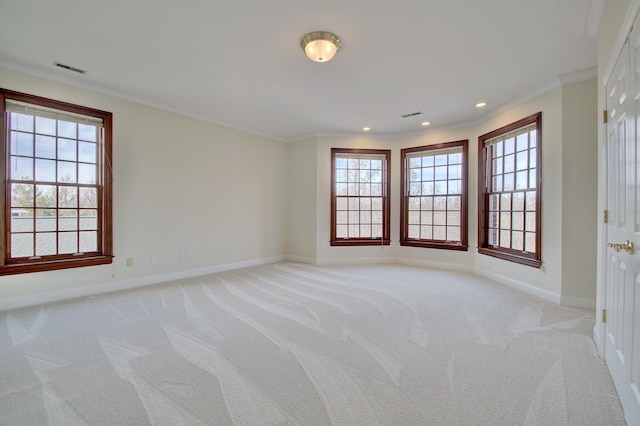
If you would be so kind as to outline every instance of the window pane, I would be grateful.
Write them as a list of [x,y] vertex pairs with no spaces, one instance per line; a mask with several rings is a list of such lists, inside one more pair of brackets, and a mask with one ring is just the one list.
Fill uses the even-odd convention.
[[447,226],[447,235],[446,240],[454,242],[459,242],[460,240],[460,228],[455,226]]
[[382,238],[382,233],[383,225],[373,225],[372,228],[372,238]]
[[446,239],[446,226],[433,226],[433,238],[434,240],[445,241]]
[[512,206],[513,211],[523,211],[524,209],[524,202],[525,194],[521,192],[517,192],[512,194],[513,208]]
[[58,223],[59,229],[61,231],[78,230],[78,223],[77,210],[73,209],[60,209],[60,215]]
[[97,198],[97,188],[79,188],[80,194],[79,206],[82,208],[94,208],[94,209],[98,207]]
[[347,224],[348,222],[348,215],[346,211],[340,211],[336,212],[336,223],[339,224]]
[[524,133],[517,136],[516,146],[516,150],[518,151],[522,151],[528,149],[528,133]]
[[447,225],[456,226],[461,226],[461,216],[459,212],[447,212]]
[[371,175],[371,182],[374,183],[381,183],[382,181],[382,172],[379,170],[372,170]]
[[511,154],[514,152],[515,146],[515,142],[513,138],[510,138],[504,141],[504,147],[505,155]]
[[336,158],[335,160],[336,168],[343,168],[341,169],[347,168],[347,159],[345,158]]
[[461,197],[457,196],[449,196],[451,197],[447,197],[447,209],[450,210],[460,210],[461,208]]
[[371,225],[369,224],[361,224],[360,227],[360,237],[363,238],[371,238]]
[[11,195],[11,207],[34,207],[34,186],[29,184],[12,184],[11,187],[12,192]]
[[419,157],[409,158],[409,167],[413,169],[420,167],[421,167],[421,158]]
[[438,196],[434,198],[434,210],[446,210],[447,202],[447,197]]
[[[337,210],[347,210],[347,199],[343,197],[340,197],[336,199],[336,202]],[[81,191],[81,207],[85,207],[87,206],[83,205],[83,201],[82,190]]]
[[371,184],[371,188],[370,192],[372,196],[382,196],[382,185],[380,184]]
[[43,182],[56,182],[56,163],[54,160],[50,160],[36,159],[35,180]]
[[14,180],[24,180],[28,181],[33,180],[34,175],[33,166],[33,158],[18,157],[12,156],[11,161],[10,178]]
[[38,135],[36,135],[36,144],[35,153],[36,157],[42,158],[55,159],[56,157],[56,139],[53,137]]
[[421,226],[420,229],[421,235],[420,233],[420,238],[429,240],[433,239],[433,230],[432,226]]
[[526,193],[525,203],[526,205],[526,210],[529,211],[535,211],[536,205],[536,193],[535,191],[531,191]]
[[361,198],[360,199],[360,209],[363,210],[370,210],[371,208],[371,198],[365,197]]
[[[371,195],[371,193],[372,185],[370,184],[361,183],[360,186],[359,195],[362,196],[367,196]],[[380,194],[375,194],[378,195]]]
[[78,147],[79,153],[78,151],[79,158],[78,156],[78,161],[90,163],[97,163],[96,149],[97,145],[95,143],[79,142]]
[[433,224],[433,212],[431,211],[423,211],[420,213],[421,223],[423,225],[429,225]]
[[524,170],[528,168],[528,155],[527,151],[523,151],[516,154],[516,170]]
[[33,232],[34,228],[34,224],[33,209],[11,209],[11,231],[15,233],[16,232]]
[[11,252],[10,254],[12,258],[27,257],[34,256],[34,243],[33,234],[27,233],[29,234],[11,234]]
[[56,186],[52,185],[36,185],[36,207],[56,207],[56,203],[57,199],[56,194]]
[[409,225],[408,228],[408,238],[413,239],[419,239],[420,237],[420,226],[416,225]]
[[512,229],[517,230],[524,230],[524,213],[520,212],[513,212],[511,217],[512,223]]
[[446,225],[446,212],[442,211],[436,211],[434,212],[433,213],[433,224],[436,225]]
[[447,178],[447,167],[445,166],[435,167],[435,180],[446,180]]
[[63,186],[59,188],[58,204],[60,208],[78,208],[78,187],[71,187]]
[[98,224],[97,220],[98,212],[97,210],[81,210],[81,215],[79,223],[79,229],[84,230],[98,230]]
[[422,168],[422,180],[425,181],[430,181],[434,180],[434,167],[428,167],[426,168]]
[[503,229],[510,229],[511,227],[511,213],[507,212],[505,213],[500,213],[500,228]]
[[57,227],[56,222],[57,222],[56,211],[55,209],[36,209],[36,231],[39,232],[56,231]]
[[33,116],[16,113],[11,113],[11,129],[15,130],[19,130],[27,132],[33,132]]
[[36,233],[36,245],[35,254],[38,256],[54,255],[57,254],[57,234],[53,232],[48,233]]
[[77,146],[75,140],[65,139],[60,138],[58,141],[58,159],[62,160],[73,161],[77,161]]
[[535,232],[536,230],[536,221],[535,223],[536,217],[536,213],[534,212],[527,212],[526,215],[525,227],[526,231]]
[[76,172],[76,163],[69,162],[63,161],[58,161],[58,182],[69,183],[76,183],[77,179]]
[[98,127],[84,124],[78,124],[78,129],[79,133],[78,138],[87,141],[97,142],[97,128]]
[[420,223],[420,213],[418,212],[410,211],[408,215],[408,224],[412,224],[419,225]]
[[33,134],[29,133],[25,133],[13,131],[11,134],[11,154],[16,155],[32,157],[33,156],[34,142]]
[[97,234],[96,230],[91,232],[80,232],[80,243],[79,252],[93,252],[98,250],[97,243]]
[[63,232],[59,234],[58,240],[59,244],[58,249],[60,254],[70,254],[78,252],[78,232]]
[[348,232],[348,237],[351,238],[355,238],[359,237],[359,225],[349,225]]
[[513,172],[515,168],[515,155],[509,155],[504,157],[504,172],[507,173]]
[[[340,183],[336,184],[336,195],[343,196],[348,194],[347,189],[347,184],[343,183]],[[80,174],[80,182],[83,183],[86,179],[81,169]],[[82,166],[82,163],[81,165],[78,166]]]
[[524,233],[522,232],[514,231],[512,234],[512,247],[514,250],[518,250],[522,251],[524,247]]
[[421,206],[420,204],[421,209],[426,210],[432,210],[433,208],[433,197],[421,197]]
[[58,123],[58,136],[66,138],[70,138],[75,139],[77,138],[77,125],[76,123],[59,120]]
[[[421,198],[419,197],[409,197],[408,200],[408,209],[411,210],[419,210],[420,208],[420,202]],[[423,199],[427,197],[422,197]]]
[[506,191],[510,191],[514,190],[514,173],[508,173],[504,175],[504,186],[503,190]]
[[511,241],[510,240],[510,231],[506,230],[501,230],[500,233],[500,247],[506,248],[510,248]]
[[49,118],[39,117],[35,117],[36,127],[36,133],[50,135],[56,136],[56,120]]
[[528,186],[527,180],[528,176],[528,172],[526,171],[521,171],[516,173],[516,185],[515,189],[526,189]]
[[347,236],[347,225],[337,225],[336,228],[336,237],[339,238],[346,238]]
[[536,234],[527,232],[525,235],[525,251],[532,253],[536,253]]

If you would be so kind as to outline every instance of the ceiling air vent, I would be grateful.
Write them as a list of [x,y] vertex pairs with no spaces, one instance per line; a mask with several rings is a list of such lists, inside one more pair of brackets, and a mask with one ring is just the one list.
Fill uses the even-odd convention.
[[71,71],[81,74],[85,75],[87,72],[88,71],[84,70],[71,66],[57,62],[54,62],[54,65],[61,68]]
[[420,111],[417,112],[409,113],[410,114],[405,114],[400,117],[405,118],[406,118],[419,115],[423,113]]

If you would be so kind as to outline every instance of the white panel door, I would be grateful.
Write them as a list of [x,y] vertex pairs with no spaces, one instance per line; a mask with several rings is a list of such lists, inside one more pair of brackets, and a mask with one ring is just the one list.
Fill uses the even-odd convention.
[[607,320],[605,326],[605,359],[621,400],[628,424],[640,425],[640,250],[640,226],[640,151],[638,135],[640,114],[640,31],[632,31],[623,49],[606,86],[609,120],[607,126],[607,206],[609,214],[607,233],[608,240],[606,298]]

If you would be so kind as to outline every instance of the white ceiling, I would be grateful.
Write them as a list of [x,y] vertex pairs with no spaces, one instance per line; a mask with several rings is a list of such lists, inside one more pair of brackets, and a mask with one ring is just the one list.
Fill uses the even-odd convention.
[[[0,0],[0,66],[84,87],[278,139],[293,140],[312,134],[358,134],[364,125],[380,136],[393,136],[421,132],[420,122],[429,121],[433,127],[452,126],[477,121],[497,108],[558,81],[558,76],[596,66],[596,36],[604,0],[323,0],[185,0],[181,1],[125,0]],[[334,32],[342,39],[342,48],[331,62],[318,64],[307,59],[300,45],[301,36],[316,29]],[[53,66],[55,61],[86,70],[86,75],[76,74]],[[480,100],[490,105],[482,111],[473,106]],[[407,119],[400,115],[419,111],[424,113]]]

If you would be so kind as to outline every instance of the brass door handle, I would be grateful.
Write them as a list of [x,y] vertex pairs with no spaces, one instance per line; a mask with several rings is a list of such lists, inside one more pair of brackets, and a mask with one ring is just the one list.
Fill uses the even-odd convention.
[[619,252],[622,250],[626,251],[630,254],[633,254],[635,250],[634,249],[634,243],[628,240],[624,243],[619,244],[613,243],[608,243],[607,246],[613,249],[617,252]]

